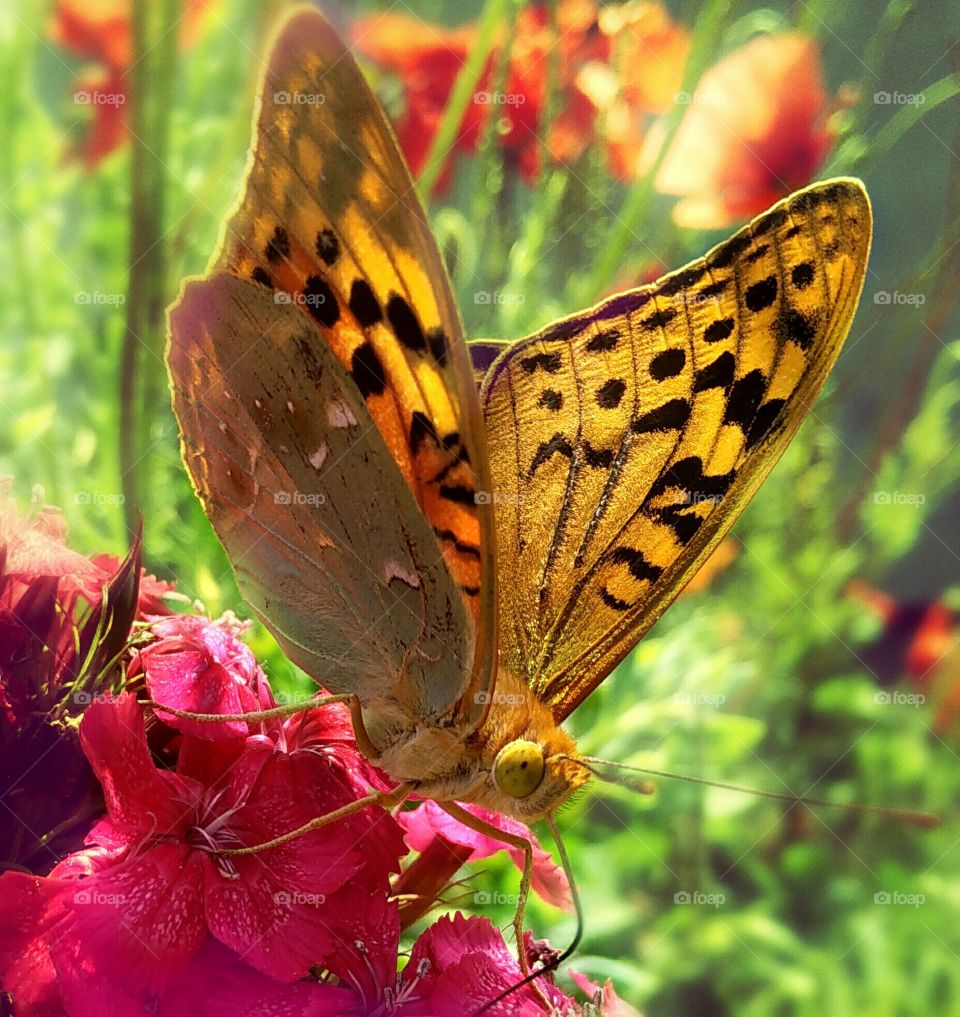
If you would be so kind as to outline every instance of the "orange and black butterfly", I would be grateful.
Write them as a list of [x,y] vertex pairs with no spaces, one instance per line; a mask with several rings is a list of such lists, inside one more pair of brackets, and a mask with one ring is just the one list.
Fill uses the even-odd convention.
[[607,677],[695,574],[775,464],[813,403],[845,340],[861,293],[871,237],[871,206],[859,180],[835,179],[798,191],[691,264],[647,286],[619,294],[516,342],[467,345],[443,261],[391,129],[349,51],[318,12],[302,9],[288,18],[274,45],[260,95],[246,190],[206,275],[188,282],[170,316],[169,369],[186,462],[204,506],[233,564],[241,591],[290,658],[330,692],[352,698],[358,741],[403,791],[434,799],[464,818],[456,802],[474,803],[526,821],[552,815],[591,774],[561,722]]

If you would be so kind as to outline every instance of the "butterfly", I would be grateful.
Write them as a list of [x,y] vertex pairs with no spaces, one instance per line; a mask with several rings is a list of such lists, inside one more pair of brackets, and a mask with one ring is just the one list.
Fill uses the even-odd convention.
[[205,276],[187,281],[170,316],[168,363],[186,465],[248,602],[294,662],[331,693],[351,700],[359,744],[399,786],[471,820],[456,802],[473,803],[528,822],[552,814],[591,774],[561,723],[613,670],[695,574],[775,464],[813,403],[847,336],[863,284],[871,236],[871,205],[859,180],[838,178],[793,193],[704,256],[656,282],[615,296],[516,342],[466,342],[444,263],[391,128],[351,54],[320,13],[301,9],[288,18],[276,38],[260,90],[246,187]]

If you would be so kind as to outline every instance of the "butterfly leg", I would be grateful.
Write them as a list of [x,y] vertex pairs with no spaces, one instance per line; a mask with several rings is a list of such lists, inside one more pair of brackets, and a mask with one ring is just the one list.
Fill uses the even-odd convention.
[[[252,723],[293,715],[315,708],[337,703],[353,703],[357,698],[354,693],[318,696],[297,703],[269,708],[264,710],[233,714],[217,713],[201,713],[182,710],[147,699],[142,704],[151,708],[158,714],[164,713],[181,718],[204,722],[214,723],[227,721],[234,722],[244,721]],[[359,717],[359,704],[357,714]]]
[[353,814],[371,805],[379,805],[385,808],[390,808],[403,802],[413,791],[413,787],[402,784],[390,792],[373,792],[344,806],[263,843],[244,847],[217,851],[217,856],[228,857],[255,854],[277,847]]
[[[477,832],[501,841],[523,852],[524,860],[517,906],[513,921],[519,964],[524,977],[530,974],[529,964],[523,942],[523,922],[526,904],[530,889],[533,869],[533,847],[530,841],[523,837],[506,832],[478,818],[454,802],[439,802],[441,808],[451,816]],[[537,985],[533,983],[538,994],[542,995]]]

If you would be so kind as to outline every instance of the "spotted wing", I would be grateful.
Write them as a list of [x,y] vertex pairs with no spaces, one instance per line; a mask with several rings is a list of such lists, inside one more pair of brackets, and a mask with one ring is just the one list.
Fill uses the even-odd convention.
[[[261,289],[260,310],[272,306],[290,327],[289,308],[308,322],[307,345],[270,348],[281,360],[283,386],[290,388],[311,363],[337,359],[382,441],[385,453],[352,459],[353,487],[359,501],[405,484],[413,496],[405,500],[401,527],[408,534],[426,526],[465,607],[452,615],[466,626],[474,645],[472,687],[485,688],[491,680],[494,646],[492,514],[475,492],[488,486],[480,410],[461,327],[441,258],[394,137],[352,56],[319,12],[300,8],[285,22],[273,47],[260,92],[245,194],[226,225],[221,246],[210,267]],[[443,689],[428,693],[472,714],[481,712],[438,663],[428,664],[421,643],[408,643],[405,667],[434,682],[444,672]],[[271,629],[284,630],[289,616],[301,614],[303,606],[275,596],[259,607]],[[326,522],[317,517],[316,534],[304,516],[297,549],[304,569],[312,567]],[[376,572],[403,549],[369,542],[358,532],[358,548],[368,546],[371,559],[364,563]],[[210,510],[222,495],[194,457],[191,464],[201,498]],[[234,564],[246,545],[220,513],[218,531]],[[186,443],[201,447],[210,435],[190,429],[208,425],[189,416],[180,420]],[[427,628],[448,608],[446,595],[425,603]],[[266,435],[252,431],[237,438],[277,456]],[[361,611],[350,623],[355,636],[382,621]],[[190,385],[184,361],[172,360],[174,390]],[[242,368],[255,374],[273,367],[256,354]],[[228,354],[216,348],[213,363],[225,370]],[[325,624],[326,602],[321,598],[315,627]],[[325,408],[313,397],[309,405],[322,418]],[[418,565],[428,556],[417,535]],[[339,553],[343,535],[323,555]],[[293,473],[286,452],[282,468]],[[238,322],[228,315],[230,327],[239,332]],[[240,388],[234,371],[229,387]],[[228,342],[220,332],[210,342]],[[244,426],[259,426],[250,416]]]
[[794,193],[697,261],[651,285],[615,297],[507,348],[487,372],[482,388],[495,505],[501,597],[499,615],[502,662],[523,676],[561,719],[598,685],[666,609],[723,536],[783,452],[817,395],[849,330],[863,283],[871,235],[870,203],[859,180],[837,179]]

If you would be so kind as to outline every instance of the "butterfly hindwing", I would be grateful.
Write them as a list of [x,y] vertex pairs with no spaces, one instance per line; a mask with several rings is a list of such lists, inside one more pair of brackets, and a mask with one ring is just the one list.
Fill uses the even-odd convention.
[[816,397],[849,329],[863,283],[871,232],[869,201],[859,181],[839,179],[810,187],[781,202],[699,260],[649,286],[620,295],[510,346],[489,369],[482,386],[497,526],[501,662],[527,680],[560,720],[597,686],[666,609],[722,537],[786,447]]
[[[351,462],[359,501],[380,490],[384,512],[398,512],[384,492],[407,488],[400,527],[392,535],[426,525],[467,612],[450,616],[470,632],[457,634],[457,643],[476,647],[469,660],[453,654],[473,672],[471,690],[489,688],[495,656],[492,513],[478,493],[488,486],[479,403],[459,319],[440,254],[392,132],[354,60],[327,22],[315,10],[299,9],[286,20],[275,41],[261,87],[245,193],[225,227],[221,248],[208,271],[226,273],[261,291],[263,313],[270,305],[289,329],[300,315],[309,326],[312,357],[324,364],[332,355],[339,363],[382,441],[382,451]],[[274,599],[266,616],[270,628],[284,628],[289,614],[306,611],[305,606]],[[186,442],[200,444],[211,421],[180,417]],[[279,357],[289,386],[298,362],[290,347],[273,347],[268,335],[266,347]],[[298,549],[306,561],[317,553],[304,509]],[[243,371],[258,373],[265,367],[263,354],[254,354],[232,376],[230,388],[239,389]],[[390,630],[392,621],[358,611],[355,637],[379,624]],[[423,593],[427,628],[447,609],[445,593],[434,603]],[[382,543],[386,530],[366,544],[373,559],[405,552]],[[223,542],[233,562],[246,545],[233,525]],[[457,682],[424,694],[453,703],[464,692]],[[207,502],[216,498],[216,488],[205,487],[201,465],[194,459],[194,479]],[[407,647],[426,676],[423,644],[415,640]],[[223,351],[213,349],[212,372],[233,366]],[[459,712],[478,716],[474,695],[457,702]],[[264,455],[279,455],[267,434],[259,434]],[[259,583],[270,585],[270,561],[264,558]],[[242,323],[228,314],[229,327],[239,332]],[[420,536],[407,538],[426,556]],[[182,385],[174,360],[174,387]]]

